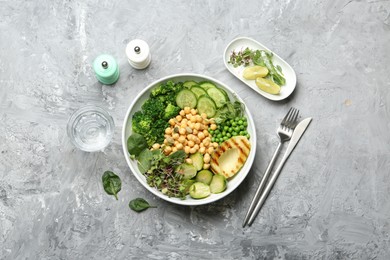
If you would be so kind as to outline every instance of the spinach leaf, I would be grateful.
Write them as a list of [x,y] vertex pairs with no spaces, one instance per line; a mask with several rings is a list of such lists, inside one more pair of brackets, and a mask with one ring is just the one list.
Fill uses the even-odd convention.
[[115,197],[117,201],[118,200],[118,196],[117,195],[121,189],[121,179],[116,174],[111,171],[105,171],[102,177],[103,187],[107,194],[116,196]]
[[141,198],[137,198],[135,199],[134,199],[129,202],[129,206],[133,211],[140,212],[145,210],[149,208],[156,208],[156,206],[151,206],[145,199]]
[[128,138],[127,143],[127,147],[130,154],[136,157],[146,148],[148,147],[147,141],[146,140],[142,135],[137,133],[134,133]]

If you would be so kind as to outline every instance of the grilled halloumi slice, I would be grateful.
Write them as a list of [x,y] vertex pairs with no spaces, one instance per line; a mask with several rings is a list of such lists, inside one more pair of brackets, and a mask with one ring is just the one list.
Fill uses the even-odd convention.
[[248,139],[244,136],[234,136],[222,143],[214,152],[211,157],[211,161],[210,165],[211,169],[215,174],[219,174],[225,176],[226,178],[230,178],[234,176],[241,169],[249,155],[250,150],[251,146]]

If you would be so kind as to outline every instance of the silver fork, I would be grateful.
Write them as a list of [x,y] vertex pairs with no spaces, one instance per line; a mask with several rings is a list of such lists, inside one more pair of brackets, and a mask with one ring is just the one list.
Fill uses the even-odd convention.
[[279,138],[279,143],[270,162],[262,179],[259,186],[256,191],[255,195],[246,214],[243,224],[243,228],[247,224],[255,208],[260,196],[263,191],[268,179],[272,169],[280,152],[282,146],[284,142],[288,141],[291,137],[294,129],[297,124],[298,115],[300,111],[292,107],[283,119],[280,125],[277,130],[277,134]]

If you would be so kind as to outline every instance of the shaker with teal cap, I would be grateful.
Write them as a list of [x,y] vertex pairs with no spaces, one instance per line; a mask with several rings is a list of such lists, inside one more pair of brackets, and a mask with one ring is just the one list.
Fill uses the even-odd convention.
[[119,68],[117,63],[114,58],[110,55],[106,54],[101,54],[103,55],[99,55],[94,61],[93,64],[93,68],[95,72],[96,78],[102,83],[106,85],[110,85],[115,83],[119,78]]

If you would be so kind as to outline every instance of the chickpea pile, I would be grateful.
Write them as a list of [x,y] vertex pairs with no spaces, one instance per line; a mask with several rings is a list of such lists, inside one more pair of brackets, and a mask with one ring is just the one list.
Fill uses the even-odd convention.
[[[183,150],[187,155],[199,152],[203,155],[204,161],[204,169],[209,168],[210,164],[211,155],[218,146],[218,142],[211,142],[211,136],[208,130],[209,128],[214,130],[217,129],[217,125],[215,124],[213,119],[208,119],[205,113],[199,115],[197,110],[186,107],[180,111],[178,116],[169,120],[170,126],[165,129],[165,138],[163,144],[161,145],[157,143],[152,146],[152,149],[163,149],[166,156],[179,150]],[[192,163],[191,159],[187,158],[186,163]]]

